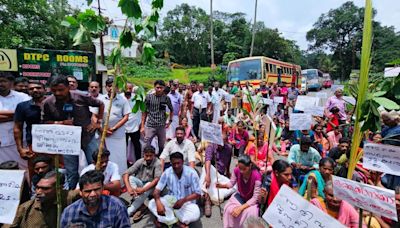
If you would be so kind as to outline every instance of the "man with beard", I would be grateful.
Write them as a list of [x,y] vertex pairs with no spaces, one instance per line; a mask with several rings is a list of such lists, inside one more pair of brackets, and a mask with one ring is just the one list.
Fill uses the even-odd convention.
[[[44,98],[45,100],[45,88],[43,84],[39,82],[31,82],[28,86],[29,95],[33,98],[32,99],[24,102],[19,103],[16,108],[14,118],[14,137],[20,157],[23,159],[28,160],[28,164],[29,176],[33,176],[33,167],[32,160],[35,156],[35,154],[32,150],[32,137],[31,133],[32,125],[41,123],[41,114]],[[25,146],[23,142],[23,136],[24,132],[27,145]],[[23,127],[26,123],[26,128]]]
[[171,140],[166,144],[164,149],[159,157],[161,161],[161,170],[164,170],[164,168],[168,168],[170,165],[169,157],[172,153],[179,152],[183,155],[184,159],[184,164],[189,166],[193,168],[195,167],[195,147],[192,141],[188,139],[185,139],[185,129],[180,126],[176,128],[175,133],[176,138],[175,138]]
[[29,94],[28,92],[28,88],[29,80],[25,77],[19,77],[15,79],[14,84],[14,90],[18,92],[23,92],[21,93]]
[[[39,181],[36,186],[35,194],[35,198],[28,201],[20,205],[19,207],[13,223],[10,227],[26,228],[35,227],[50,228],[57,227],[57,216],[56,183],[56,171],[50,171],[43,176]],[[63,209],[74,201],[79,198],[77,191],[68,191],[62,190],[61,195],[61,204]]]
[[344,137],[344,138],[339,139],[339,143],[338,146],[333,148],[329,151],[328,156],[334,160],[336,162],[342,155],[347,153],[349,151],[350,147],[350,141],[348,138]]
[[123,178],[127,191],[130,195],[134,197],[131,206],[128,207],[128,214],[129,216],[133,214],[133,221],[136,222],[140,220],[143,216],[147,208],[144,204],[145,200],[153,193],[154,188],[158,182],[162,173],[160,160],[155,156],[155,148],[152,146],[146,146],[143,151],[143,158],[138,160],[123,174]]
[[104,188],[103,181],[104,183],[104,175],[100,172],[102,171],[92,170],[81,176],[80,181],[79,179],[80,194],[82,198],[69,206],[63,211],[61,219],[61,227],[108,227],[129,228],[131,227],[128,215],[124,204],[117,198],[113,196],[101,195]]
[[13,133],[13,128],[14,124],[13,120],[15,112],[16,106],[20,103],[31,99],[28,95],[12,90],[13,83],[14,79],[13,75],[7,72],[0,72],[0,163],[11,160],[18,162],[19,168],[23,169],[27,169],[27,162],[19,156],[19,155]]
[[[169,226],[177,222],[178,222],[179,227],[188,227],[190,223],[197,221],[200,217],[200,211],[195,201],[200,197],[201,191],[199,184],[199,178],[196,171],[188,166],[184,165],[183,155],[179,152],[174,152],[170,157],[172,167],[168,168],[162,175],[153,193],[154,198],[149,203],[149,209],[156,217],[156,226],[161,228],[161,222]],[[161,193],[165,188],[169,189],[167,195],[161,197]]]

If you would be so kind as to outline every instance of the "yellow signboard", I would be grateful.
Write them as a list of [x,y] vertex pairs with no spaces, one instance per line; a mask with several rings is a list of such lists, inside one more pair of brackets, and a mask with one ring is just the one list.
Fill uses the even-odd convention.
[[16,49],[0,49],[0,71],[18,71],[17,54],[17,53]]

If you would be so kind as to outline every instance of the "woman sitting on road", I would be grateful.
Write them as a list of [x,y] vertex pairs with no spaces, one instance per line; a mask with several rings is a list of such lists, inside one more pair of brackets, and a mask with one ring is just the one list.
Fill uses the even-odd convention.
[[257,150],[254,143],[252,144],[248,144],[251,145],[246,152],[247,155],[249,155],[253,163],[257,165],[257,166],[260,170],[261,173],[269,172],[272,170],[271,165],[274,162],[273,151],[271,147],[268,151],[268,142],[264,142],[264,135],[262,134],[258,134],[257,145]]

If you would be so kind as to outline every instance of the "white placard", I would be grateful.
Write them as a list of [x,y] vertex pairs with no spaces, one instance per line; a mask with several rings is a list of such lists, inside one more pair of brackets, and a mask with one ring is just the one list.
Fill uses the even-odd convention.
[[274,101],[272,99],[266,98],[262,98],[262,102],[265,106],[266,105],[272,106]]
[[222,128],[220,124],[216,124],[201,120],[200,124],[201,134],[202,140],[208,141],[212,143],[213,143],[224,146],[223,145],[222,130]]
[[389,68],[385,68],[384,71],[384,77],[396,77],[400,75],[400,67],[387,67]]
[[21,188],[25,170],[0,170],[0,223],[11,224],[13,221],[17,211],[20,199]]
[[323,117],[324,115],[324,107],[316,106],[314,107],[309,107],[308,109],[304,110],[304,113],[308,113],[312,115],[312,116],[316,116]]
[[333,187],[335,197],[346,201],[352,205],[391,219],[397,221],[397,215],[395,201],[395,192],[392,190],[381,188],[374,186],[361,183],[347,179],[336,176],[333,176]]
[[291,131],[296,130],[307,130],[311,129],[312,122],[312,118],[311,114],[307,113],[291,113],[289,117],[289,128]]
[[43,153],[51,154],[74,155],[79,155],[81,151],[81,127],[77,126],[73,126],[53,124],[33,124],[32,127],[32,147],[33,151]]
[[400,176],[400,147],[398,146],[385,145],[381,144],[368,143],[364,145],[363,166],[365,168],[373,170]]
[[262,217],[266,222],[275,228],[292,228],[296,227],[319,228],[323,227],[326,228],[342,228],[346,227],[338,221],[307,201],[296,192],[291,189],[286,185],[282,185],[278,193]]
[[314,107],[319,105],[319,99],[318,97],[314,97],[301,95],[299,96],[298,96],[296,101],[295,108],[297,110],[303,111],[311,107]]
[[273,100],[275,104],[276,103],[283,103],[284,99],[284,97],[278,96],[274,96]]
[[328,94],[325,92],[317,92],[316,94],[315,92],[315,97],[318,97],[323,99],[327,99],[328,98]]
[[346,102],[351,104],[354,105],[356,104],[356,99],[352,97],[348,96],[343,96],[343,100],[346,101]]

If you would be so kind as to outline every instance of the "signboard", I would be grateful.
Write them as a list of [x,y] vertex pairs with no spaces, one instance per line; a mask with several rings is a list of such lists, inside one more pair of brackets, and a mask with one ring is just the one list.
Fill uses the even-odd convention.
[[325,92],[317,92],[316,94],[315,92],[315,97],[318,97],[323,99],[327,99],[328,98],[328,94]]
[[312,115],[313,116],[323,117],[324,115],[324,107],[316,106],[314,107],[309,107],[308,109],[304,110],[304,113],[307,113]]
[[396,146],[387,145],[379,144],[369,143],[364,145],[363,167],[373,170],[391,174],[398,176],[400,176],[400,147]]
[[318,106],[319,104],[319,99],[318,97],[314,97],[301,95],[302,96],[298,96],[296,101],[295,108],[297,110],[304,111],[309,108],[312,107]]
[[217,144],[223,146],[222,129],[221,125],[212,123],[205,121],[201,120],[200,124],[201,134],[202,140],[209,141],[209,142]]
[[17,53],[16,49],[0,49],[0,71],[16,71],[18,70]]
[[397,216],[395,200],[395,192],[392,190],[381,188],[374,186],[361,183],[343,178],[335,176],[333,176],[333,189],[335,197],[346,201],[352,205],[366,210],[371,212],[391,219],[397,221]]
[[291,131],[296,130],[307,130],[311,129],[312,122],[312,118],[311,114],[307,113],[291,113],[289,117],[289,128]]
[[11,224],[13,221],[17,211],[20,199],[21,190],[22,186],[22,182],[24,177],[24,170],[0,170],[0,196],[1,194],[0,201],[0,223]]
[[18,49],[18,69],[19,75],[27,78],[44,82],[53,77],[60,75],[68,76],[69,75],[75,76],[79,81],[88,82],[91,77],[95,75],[95,57],[94,53],[90,52],[77,51],[73,50],[69,51],[59,50],[35,49]]
[[38,152],[50,154],[75,155],[79,155],[81,151],[81,127],[75,126],[62,125],[50,124],[33,124],[32,127],[32,147],[33,151]]
[[276,228],[302,227],[313,228],[344,228],[345,226],[335,219],[307,201],[296,192],[291,189],[286,185],[282,185],[278,193],[262,217],[270,225]]

